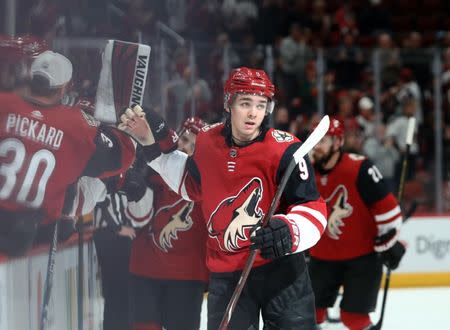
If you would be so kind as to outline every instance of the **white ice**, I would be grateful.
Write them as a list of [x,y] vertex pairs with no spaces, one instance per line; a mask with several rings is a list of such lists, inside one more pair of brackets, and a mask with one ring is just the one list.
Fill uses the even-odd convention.
[[[450,330],[450,287],[438,287],[434,288],[389,289],[389,291],[384,320],[382,330],[398,330],[402,329],[413,330]],[[373,322],[378,322],[383,291],[380,291],[377,311],[371,315]],[[206,302],[202,307],[202,317],[200,330],[206,330]],[[343,330],[347,328],[340,324],[330,324],[324,329],[329,330]],[[262,323],[260,327],[262,330]]]

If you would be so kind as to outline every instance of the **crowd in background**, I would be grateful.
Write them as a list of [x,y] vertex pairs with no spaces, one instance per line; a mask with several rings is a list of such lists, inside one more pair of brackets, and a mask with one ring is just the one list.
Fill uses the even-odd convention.
[[[180,42],[167,45],[171,50],[166,61],[168,77],[166,86],[159,87],[167,94],[166,114],[177,113],[195,114],[210,122],[220,119],[223,108],[222,90],[223,78],[230,68],[241,66],[268,68],[276,85],[277,108],[274,114],[274,126],[304,137],[310,127],[317,119],[319,70],[323,69],[324,112],[340,119],[346,126],[345,150],[368,154],[380,168],[395,190],[402,156],[405,148],[404,137],[406,118],[413,116],[417,119],[418,133],[411,150],[406,199],[419,199],[422,211],[432,211],[434,207],[433,195],[434,147],[434,105],[430,47],[439,47],[442,55],[442,115],[443,153],[444,201],[450,201],[450,20],[446,14],[450,9],[450,2],[442,0],[368,0],[364,1],[314,0],[165,0],[100,0],[42,1],[18,0],[17,34],[31,33],[45,39],[50,43],[57,37],[81,37],[118,39],[136,42],[143,40],[151,45],[156,44],[164,32],[160,25],[166,26],[186,40],[192,40],[196,46],[195,64],[191,61],[189,45]],[[92,68],[100,66],[100,59],[87,56],[78,64],[76,54],[72,54],[73,65],[81,70],[75,74],[76,89],[86,97],[94,97],[96,82],[89,74],[93,72]],[[372,59],[372,48],[378,48],[381,67],[381,113],[374,112],[374,71]],[[325,66],[321,67],[317,62],[318,49],[324,49]],[[266,45],[271,46],[269,55]]]

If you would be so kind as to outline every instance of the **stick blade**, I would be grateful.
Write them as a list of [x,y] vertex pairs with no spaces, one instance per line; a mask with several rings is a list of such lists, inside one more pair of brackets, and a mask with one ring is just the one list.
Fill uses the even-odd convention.
[[321,120],[315,129],[294,154],[293,156],[297,164],[306,154],[308,154],[311,149],[323,138],[328,131],[330,123],[329,115],[325,115]]

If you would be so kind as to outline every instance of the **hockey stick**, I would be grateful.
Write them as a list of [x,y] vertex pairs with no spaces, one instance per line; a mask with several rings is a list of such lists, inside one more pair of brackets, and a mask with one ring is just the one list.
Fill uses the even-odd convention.
[[81,217],[77,223],[78,239],[78,287],[77,294],[78,316],[78,330],[83,330],[83,320],[84,306],[83,302],[84,278],[84,239],[83,235],[84,231],[83,221]]
[[[274,214],[277,208],[282,194],[289,178],[294,169],[302,158],[322,139],[327,132],[329,127],[330,121],[328,116],[324,116],[317,127],[298,149],[293,155],[293,158],[290,162],[281,180],[274,197],[270,205],[270,207],[262,222],[262,226],[265,226]],[[241,294],[255,259],[258,250],[251,250],[236,287],[228,304],[220,325],[219,330],[226,330],[230,321],[237,302]]]
[[53,282],[54,269],[55,263],[57,246],[58,238],[58,220],[55,224],[53,238],[50,247],[48,260],[46,277],[44,289],[44,294],[41,312],[40,326],[39,330],[45,330],[47,322],[48,311],[48,307],[51,295],[51,290]]
[[[398,202],[400,205],[403,195],[403,191],[406,174],[408,166],[408,157],[410,152],[410,148],[413,140],[415,125],[415,118],[409,118],[407,131],[406,138],[406,147],[402,165],[401,173],[398,192],[397,197]],[[379,321],[373,326],[371,330],[379,330],[381,329],[384,317],[388,291],[389,291],[391,273],[392,271],[390,267],[387,267],[387,269],[384,286],[383,298],[382,303],[382,307]]]

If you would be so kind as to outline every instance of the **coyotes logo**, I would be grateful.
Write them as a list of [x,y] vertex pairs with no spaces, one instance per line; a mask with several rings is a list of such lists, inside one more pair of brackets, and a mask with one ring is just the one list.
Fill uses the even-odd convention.
[[221,249],[225,251],[232,252],[238,251],[248,244],[250,229],[262,219],[264,215],[263,211],[258,207],[262,197],[263,191],[261,179],[255,177],[248,182],[235,196],[228,197],[221,202],[212,214],[207,224],[207,228],[209,236],[216,239]]
[[277,142],[281,143],[286,142],[290,142],[294,140],[294,136],[289,133],[275,129],[275,130],[272,131],[272,135],[275,139]]
[[[160,222],[168,222],[160,226],[156,223],[150,227],[150,235],[152,236],[154,244],[160,249],[167,253],[169,249],[173,247],[173,240],[178,240],[178,232],[188,231],[192,226],[193,222],[191,217],[191,213],[194,205],[193,201],[189,203],[181,199],[174,204],[160,208],[156,213],[153,220],[160,220]],[[159,231],[158,228],[162,228]]]
[[346,224],[343,221],[344,218],[348,217],[352,214],[353,208],[348,202],[348,192],[344,185],[338,185],[330,196],[326,200],[328,211],[328,221],[326,231],[327,235],[334,240],[338,240],[342,232],[341,228]]

